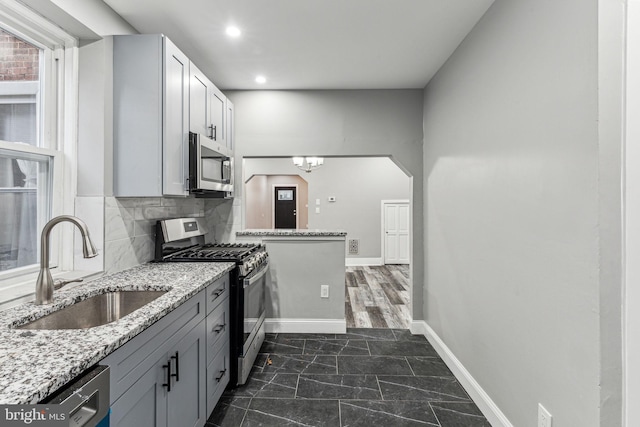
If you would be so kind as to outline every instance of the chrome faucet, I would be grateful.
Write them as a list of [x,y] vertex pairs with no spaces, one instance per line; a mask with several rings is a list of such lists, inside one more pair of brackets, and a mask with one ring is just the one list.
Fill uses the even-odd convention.
[[46,304],[50,304],[53,302],[54,282],[49,269],[49,236],[52,228],[60,222],[70,222],[78,227],[82,235],[83,247],[83,254],[84,258],[91,258],[99,255],[90,238],[88,229],[85,223],[75,216],[61,215],[54,218],[44,225],[41,235],[41,249],[40,272],[36,284],[36,298],[35,303],[39,305]]

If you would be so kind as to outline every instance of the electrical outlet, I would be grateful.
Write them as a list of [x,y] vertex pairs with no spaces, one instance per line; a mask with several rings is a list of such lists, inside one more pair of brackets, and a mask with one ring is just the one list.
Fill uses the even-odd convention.
[[321,285],[321,298],[329,298],[329,286],[327,285]]
[[538,427],[552,427],[552,417],[548,410],[541,405],[543,404],[539,404],[538,407]]

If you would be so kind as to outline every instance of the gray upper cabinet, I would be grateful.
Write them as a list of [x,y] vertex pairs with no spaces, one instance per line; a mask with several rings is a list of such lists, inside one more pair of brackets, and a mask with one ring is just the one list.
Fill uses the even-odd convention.
[[190,69],[190,131],[196,133],[210,137],[210,132],[209,128],[211,120],[211,109],[210,102],[212,82],[191,62]]
[[198,68],[192,61],[190,68],[190,130],[195,133],[199,133],[226,147],[226,97]]
[[226,144],[227,148],[233,151],[235,149],[234,120],[234,105],[228,98],[226,101]]
[[214,85],[212,85],[211,98],[211,122],[210,126],[212,139],[221,145],[226,147],[226,126],[225,117],[226,107],[225,109],[226,98],[222,92]]
[[114,155],[114,197],[139,197],[188,196],[187,180],[188,172],[189,97],[190,85],[190,61],[169,39],[161,35],[125,35],[113,37]]

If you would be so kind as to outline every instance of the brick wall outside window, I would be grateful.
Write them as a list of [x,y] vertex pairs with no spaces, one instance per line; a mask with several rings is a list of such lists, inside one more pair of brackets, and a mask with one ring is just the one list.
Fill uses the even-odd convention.
[[37,81],[39,78],[39,49],[28,43],[0,29],[0,81]]

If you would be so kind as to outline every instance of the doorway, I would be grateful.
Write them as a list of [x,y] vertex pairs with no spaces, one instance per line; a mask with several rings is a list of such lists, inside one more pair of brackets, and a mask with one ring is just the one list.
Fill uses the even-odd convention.
[[410,264],[410,205],[408,200],[382,200],[382,232],[383,264]]
[[274,216],[274,229],[298,229],[297,218],[297,188],[294,186],[274,186]]

